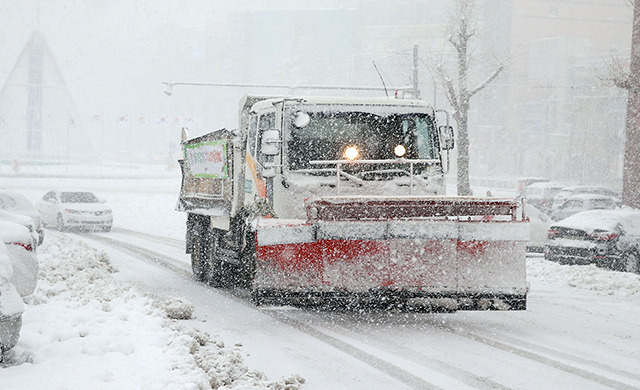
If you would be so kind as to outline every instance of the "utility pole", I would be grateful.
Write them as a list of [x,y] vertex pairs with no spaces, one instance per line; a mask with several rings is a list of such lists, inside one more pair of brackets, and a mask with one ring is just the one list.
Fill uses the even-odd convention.
[[413,96],[411,96],[415,99],[420,99],[420,94],[418,86],[418,44],[414,44],[413,47],[413,66],[412,89],[413,93],[412,91]]

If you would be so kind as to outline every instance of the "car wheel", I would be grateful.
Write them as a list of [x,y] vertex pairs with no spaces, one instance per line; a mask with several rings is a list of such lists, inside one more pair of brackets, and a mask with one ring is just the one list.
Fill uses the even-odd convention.
[[60,231],[64,230],[65,226],[64,227],[64,222],[63,218],[61,214],[58,214],[57,217],[56,222],[57,220],[57,227]]
[[636,273],[636,274],[640,273],[640,258],[636,251],[629,251],[624,253],[623,258],[623,267],[626,272]]

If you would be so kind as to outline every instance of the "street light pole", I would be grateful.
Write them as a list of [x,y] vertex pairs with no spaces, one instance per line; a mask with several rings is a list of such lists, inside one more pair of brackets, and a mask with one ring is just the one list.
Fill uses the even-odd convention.
[[416,99],[420,99],[420,94],[418,86],[418,59],[419,61],[418,52],[418,44],[414,44],[413,47],[413,69],[412,86],[412,90],[413,98]]
[[[287,85],[250,84],[224,83],[207,83],[185,82],[162,82],[165,84],[166,88],[164,92],[166,95],[171,96],[173,91],[173,87],[177,85],[190,86],[201,86],[224,87],[249,88],[263,88],[284,89],[297,90],[295,89],[314,90],[344,90],[367,91],[385,91],[385,87],[361,86],[333,86],[311,85],[301,85],[297,86]],[[397,89],[406,91],[414,89],[414,85],[410,87],[402,87]]]

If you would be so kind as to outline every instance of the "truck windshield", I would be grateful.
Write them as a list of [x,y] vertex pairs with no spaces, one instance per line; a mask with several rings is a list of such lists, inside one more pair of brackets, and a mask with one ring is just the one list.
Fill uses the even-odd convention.
[[[309,114],[311,119],[308,125],[303,128],[290,127],[290,132],[287,142],[287,163],[289,170],[307,170],[319,167],[308,162],[315,160],[345,160],[345,150],[349,147],[355,147],[359,153],[356,159],[371,160],[395,159],[401,157],[395,152],[397,145],[403,145],[405,153],[400,156],[408,159],[439,159],[439,146],[434,124],[427,114],[397,114],[384,116],[359,112],[340,113],[314,112]],[[361,166],[350,170],[360,171],[371,169],[379,170],[386,167],[365,167]],[[423,165],[415,173],[425,168]]]

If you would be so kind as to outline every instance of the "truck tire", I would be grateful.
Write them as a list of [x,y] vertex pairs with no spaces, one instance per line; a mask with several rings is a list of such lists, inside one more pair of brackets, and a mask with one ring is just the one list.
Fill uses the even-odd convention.
[[220,259],[219,252],[222,232],[214,228],[207,235],[206,246],[205,250],[207,262],[209,265],[208,283],[213,287],[218,288],[222,288],[229,287],[231,284],[229,278],[229,266],[227,263]]
[[208,275],[210,273],[209,268],[204,255],[205,253],[205,249],[201,235],[195,235],[193,238],[193,249],[191,255],[191,260],[192,270],[195,280],[202,282],[207,281]]
[[251,289],[255,275],[255,268],[257,259],[256,246],[256,240],[255,233],[248,229],[247,230],[244,236],[244,245],[241,251],[241,265],[238,271],[238,279],[237,283],[238,287]]

